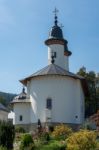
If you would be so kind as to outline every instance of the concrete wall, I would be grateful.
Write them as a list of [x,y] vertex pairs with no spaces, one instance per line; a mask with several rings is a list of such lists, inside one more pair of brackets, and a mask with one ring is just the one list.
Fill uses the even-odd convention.
[[38,119],[38,118],[43,122],[47,121],[46,120],[46,100],[47,98],[51,98],[52,100],[52,109],[50,115],[51,113],[51,121],[54,122],[59,122],[68,123],[79,124],[83,122],[84,116],[84,96],[81,85],[80,80],[71,78],[69,77],[49,76],[43,77],[38,77],[32,80],[28,84],[28,89],[30,97],[32,103],[32,107],[30,113],[30,117],[31,123],[36,123]]

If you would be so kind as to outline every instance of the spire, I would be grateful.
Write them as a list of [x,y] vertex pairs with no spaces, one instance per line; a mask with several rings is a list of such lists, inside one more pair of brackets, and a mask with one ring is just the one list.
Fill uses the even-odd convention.
[[55,8],[55,10],[53,12],[55,15],[54,19],[55,18],[54,24],[55,22],[55,26],[57,26],[58,22],[57,17],[58,19],[57,14],[59,12],[57,8]]

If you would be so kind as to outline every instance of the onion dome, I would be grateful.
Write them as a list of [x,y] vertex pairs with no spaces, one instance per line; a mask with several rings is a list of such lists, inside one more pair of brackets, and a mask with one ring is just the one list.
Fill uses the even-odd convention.
[[50,33],[49,34],[49,39],[53,38],[54,39],[63,39],[63,33],[61,28],[56,24],[57,25],[54,25],[51,29]]
[[50,45],[55,44],[59,44],[64,45],[64,55],[69,56],[72,54],[68,49],[68,45],[67,47],[68,42],[65,38],[64,40],[63,34],[62,27],[61,28],[58,24],[58,18],[56,14],[58,11],[56,8],[54,12],[55,12],[55,17],[54,26],[52,27],[50,32],[49,33],[49,37],[45,42],[45,43],[47,46]]

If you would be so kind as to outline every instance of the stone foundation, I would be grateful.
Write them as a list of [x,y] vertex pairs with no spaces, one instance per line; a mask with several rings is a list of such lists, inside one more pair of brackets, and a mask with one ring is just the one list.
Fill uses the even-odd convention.
[[[53,127],[60,124],[65,124],[72,128],[72,129],[77,131],[78,130],[80,129],[81,125],[82,124],[78,124],[64,123],[53,122],[49,123],[41,123],[43,128],[44,127],[47,125],[48,126],[53,126]],[[30,124],[23,124],[15,125],[15,127],[23,127],[27,133],[28,132],[29,132],[37,130],[37,123],[34,123]]]

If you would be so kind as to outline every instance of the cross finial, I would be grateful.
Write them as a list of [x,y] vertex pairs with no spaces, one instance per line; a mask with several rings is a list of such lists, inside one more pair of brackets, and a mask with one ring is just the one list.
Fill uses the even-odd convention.
[[58,21],[57,20],[57,13],[59,12],[57,8],[54,8],[56,9],[52,12],[55,14],[55,25],[57,26]]
[[64,27],[61,23],[60,25],[61,29]]
[[59,12],[57,8],[55,6],[55,10],[53,12],[55,15],[56,17],[58,12]]

